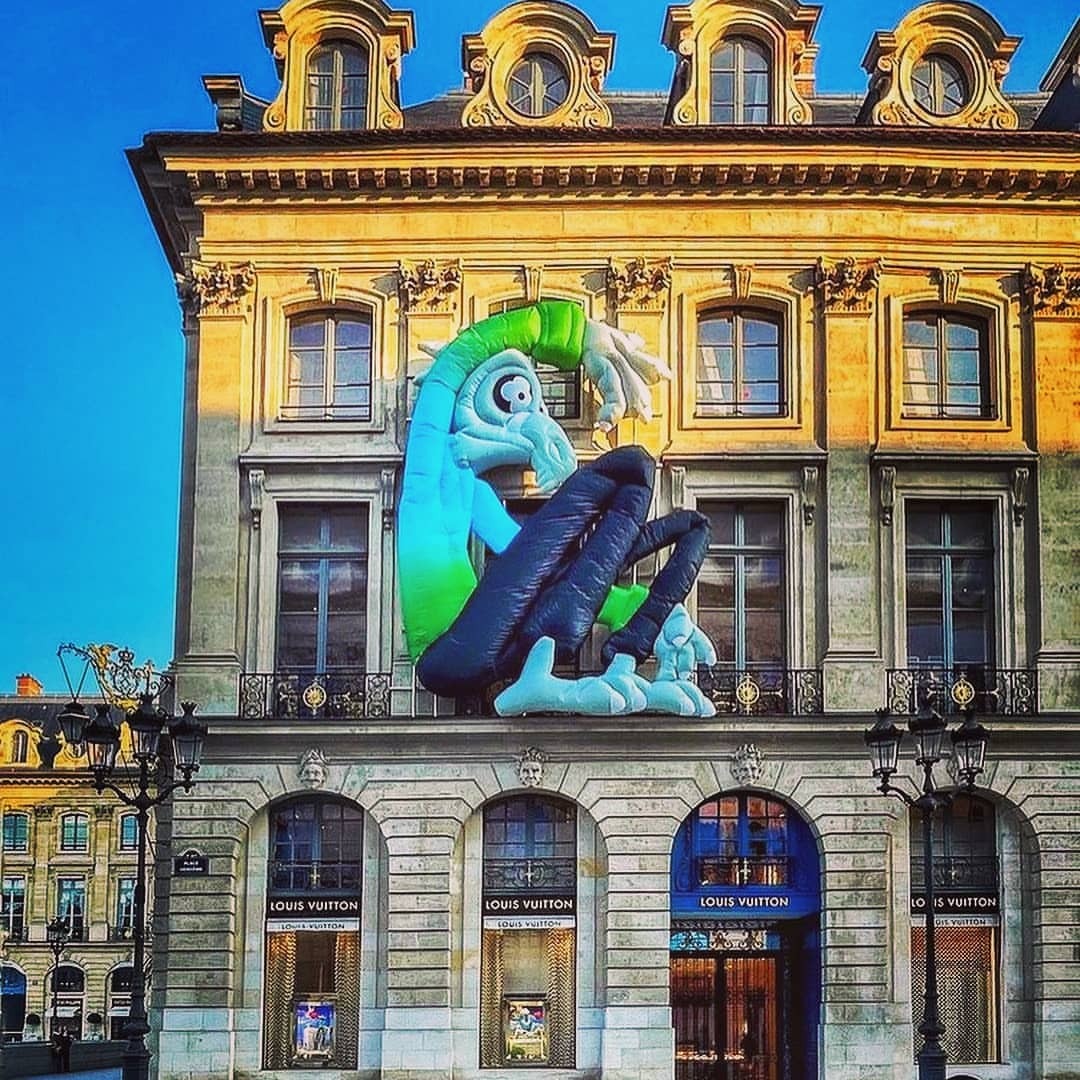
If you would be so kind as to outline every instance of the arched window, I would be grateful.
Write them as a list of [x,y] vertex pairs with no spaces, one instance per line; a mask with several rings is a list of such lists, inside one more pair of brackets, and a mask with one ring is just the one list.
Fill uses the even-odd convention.
[[62,964],[53,971],[50,989],[60,993],[82,993],[85,988],[85,975],[81,968],[68,964]]
[[28,759],[29,741],[27,733],[22,730],[17,730],[12,737],[12,744],[11,761],[15,764],[22,764],[26,763]]
[[949,57],[940,53],[930,53],[921,58],[915,65],[912,74],[912,82],[915,99],[922,108],[936,116],[951,116],[960,112],[966,105],[970,96],[966,77],[960,66]]
[[357,130],[367,127],[367,112],[369,57],[368,50],[359,44],[342,41],[333,41],[324,44],[312,51],[308,58],[307,73],[307,90],[304,127],[308,130]]
[[[935,893],[935,911],[939,916],[960,915],[963,923],[938,924],[935,935],[939,1005],[945,1030],[942,1042],[949,1061],[958,1065],[997,1061],[999,1056],[1000,880],[997,849],[997,823],[994,805],[976,796],[960,795],[933,820],[934,854],[931,868]],[[925,875],[922,814],[912,810],[910,821],[912,924],[912,1001],[920,1003],[925,980]],[[917,1026],[922,1012],[916,1006],[914,1020]]]
[[136,851],[138,846],[138,822],[136,814],[122,814],[119,820],[119,847],[121,851]]
[[333,800],[294,800],[280,806],[272,812],[271,834],[270,890],[272,894],[295,892],[339,893],[356,895],[360,892],[362,857],[362,810],[357,806]]
[[905,417],[978,419],[992,416],[988,332],[986,320],[950,311],[917,311],[905,313],[903,335],[903,413]]
[[753,38],[737,36],[721,40],[711,54],[710,67],[710,119],[713,124],[734,125],[761,125],[770,123],[770,55],[766,46]]
[[25,974],[18,968],[11,964],[0,964],[0,1042],[6,1043],[20,1040],[24,1029],[26,1013],[27,981]]
[[789,884],[790,876],[787,808],[783,803],[757,795],[743,793],[728,795],[703,803],[694,813],[691,824],[691,843],[693,855],[692,880],[698,886],[721,885],[751,885],[780,886]]
[[108,1022],[109,1038],[115,1040],[123,1039],[123,1032],[128,1020],[133,976],[133,968],[129,966],[116,968],[110,975],[108,982]]
[[563,63],[555,57],[546,52],[528,52],[512,70],[507,88],[509,105],[525,117],[538,118],[550,115],[566,102],[570,89],[569,75]]
[[89,842],[88,816],[81,813],[71,813],[62,815],[60,825],[60,850],[67,852],[84,852],[88,850]]
[[535,795],[520,795],[498,800],[485,807],[483,829],[483,926],[481,960],[481,1067],[490,1068],[528,1066],[575,1067],[577,844],[577,818],[575,805],[560,799]]
[[332,313],[314,313],[295,316],[288,322],[289,350],[282,418],[292,420],[342,420],[369,421],[372,416],[372,318],[370,312],[350,310]]
[[2,837],[2,849],[7,852],[28,852],[29,822],[29,815],[19,812],[5,812],[3,816]]
[[702,418],[750,417],[771,417],[785,415],[781,319],[777,313],[751,308],[734,308],[706,312],[698,319],[697,382],[695,416]]
[[65,1030],[76,1038],[81,1036],[84,1007],[85,975],[81,968],[71,964],[63,964],[54,969],[49,980],[50,994],[56,994],[56,1015],[52,1015],[51,1001],[48,1012],[51,1021],[49,1031],[51,1037],[53,1033]]

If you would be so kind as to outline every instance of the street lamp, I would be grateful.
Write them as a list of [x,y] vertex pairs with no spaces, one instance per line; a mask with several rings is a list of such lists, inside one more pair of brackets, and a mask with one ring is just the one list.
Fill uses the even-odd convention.
[[[150,810],[164,802],[178,787],[190,792],[199,764],[206,726],[194,718],[195,704],[182,703],[182,716],[171,719],[155,705],[153,693],[141,693],[138,706],[125,714],[132,752],[137,766],[137,775],[128,777],[137,784],[130,793],[111,780],[121,744],[121,732],[109,704],[97,704],[92,719],[82,704],[74,700],[59,714],[58,723],[71,752],[80,757],[85,753],[98,795],[108,789],[126,805],[137,810],[137,873],[134,892],[133,959],[131,1002],[124,1034],[128,1041],[123,1057],[122,1080],[148,1080],[150,1055],[144,1039],[148,1031],[145,997],[145,948],[147,843]],[[171,758],[182,779],[167,781],[161,777],[163,733],[171,746]]]
[[58,970],[61,958],[70,936],[70,928],[67,922],[58,915],[46,925],[46,939],[54,960],[54,965],[52,970],[51,1017],[48,1033],[50,1039],[57,1031],[58,987]]
[[925,974],[923,1015],[918,1030],[924,1040],[918,1054],[918,1080],[946,1080],[946,1055],[940,1041],[945,1030],[941,1022],[937,986],[935,904],[933,873],[933,820],[935,813],[948,807],[959,792],[972,792],[977,778],[983,771],[989,732],[975,720],[973,709],[965,708],[963,722],[951,732],[952,757],[958,787],[950,789],[938,788],[933,775],[934,766],[942,759],[942,750],[948,730],[946,722],[924,691],[917,714],[908,723],[915,745],[915,763],[923,769],[922,793],[916,798],[891,783],[891,777],[897,772],[902,732],[891,722],[888,708],[877,710],[877,722],[863,736],[871,755],[873,777],[880,781],[879,789],[883,794],[898,797],[908,806],[919,811],[922,819],[925,925]]

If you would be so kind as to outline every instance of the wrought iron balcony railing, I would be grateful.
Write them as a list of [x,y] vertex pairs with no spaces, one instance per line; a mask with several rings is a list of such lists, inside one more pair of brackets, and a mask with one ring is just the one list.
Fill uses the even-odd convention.
[[389,674],[357,670],[325,673],[299,672],[246,673],[240,676],[239,713],[242,718],[255,719],[271,718],[288,719],[357,719],[387,717],[391,715],[390,704],[391,678]]
[[756,856],[752,857],[701,857],[695,860],[697,884],[703,886],[715,885],[732,886],[784,886],[790,883],[790,859],[786,856]]
[[930,693],[935,708],[945,713],[954,713],[970,705],[977,713],[997,715],[1032,715],[1038,712],[1037,674],[1034,669],[1003,669],[977,665],[948,667],[918,667],[887,670],[887,705],[892,713],[901,715],[917,713],[923,694]]
[[700,688],[716,707],[718,715],[819,715],[823,710],[822,674],[820,669],[736,669],[716,665],[698,668],[697,679]]
[[269,873],[271,891],[280,893],[316,891],[322,893],[359,894],[361,884],[361,860],[326,862],[299,861],[295,862],[272,861]]
[[559,892],[575,889],[577,880],[577,870],[575,858],[556,858],[484,859],[483,887],[485,891],[494,893],[503,892]]
[[108,929],[108,939],[111,941],[121,941],[132,940],[134,935],[134,927],[130,924],[111,925]]
[[21,920],[17,920],[6,924],[0,922],[0,939],[3,939],[10,943],[20,943],[28,939],[27,928]]
[[[941,856],[933,858],[932,871],[935,889],[946,891],[973,891],[986,892],[997,891],[999,884],[998,859],[993,856]],[[925,874],[921,858],[912,860],[911,871],[911,886],[914,893],[925,889]]]

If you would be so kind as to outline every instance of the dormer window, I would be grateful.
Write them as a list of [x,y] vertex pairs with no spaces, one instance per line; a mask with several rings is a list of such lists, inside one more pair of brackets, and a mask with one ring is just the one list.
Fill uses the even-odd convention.
[[961,111],[966,104],[969,96],[966,79],[960,66],[950,58],[940,53],[930,53],[915,64],[912,76],[913,89],[916,102],[929,113],[938,116],[951,116]]
[[564,65],[553,56],[537,52],[531,52],[526,54],[513,70],[510,77],[508,91],[508,100],[511,107],[523,115],[532,118],[545,117],[556,111],[568,99],[570,88],[569,75]]
[[769,53],[765,46],[752,38],[744,37],[731,37],[721,41],[711,55],[710,70],[711,101],[710,123],[726,125],[767,125],[770,119],[769,66]]
[[367,111],[369,58],[366,48],[350,42],[334,41],[317,47],[309,54],[307,66],[307,93],[304,124],[305,130],[357,130],[367,127]]

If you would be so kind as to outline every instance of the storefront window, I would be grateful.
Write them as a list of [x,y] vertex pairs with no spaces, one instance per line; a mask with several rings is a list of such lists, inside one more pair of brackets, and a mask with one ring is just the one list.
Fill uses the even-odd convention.
[[542,1066],[573,1069],[575,1061],[577,823],[575,806],[560,799],[518,795],[487,806],[484,821],[483,918],[481,973],[481,1066],[487,1068]]

